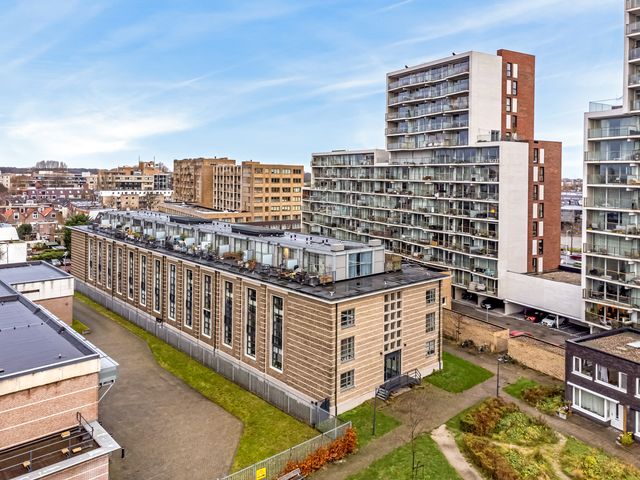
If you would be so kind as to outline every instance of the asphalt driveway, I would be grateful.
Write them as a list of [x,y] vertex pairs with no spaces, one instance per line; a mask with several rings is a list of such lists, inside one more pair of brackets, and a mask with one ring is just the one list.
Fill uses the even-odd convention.
[[242,429],[241,422],[157,365],[146,343],[125,329],[79,301],[74,301],[74,317],[86,324],[92,331],[86,338],[120,363],[118,380],[100,403],[100,420],[109,433],[125,448],[126,456],[124,460],[116,453],[112,458],[110,468],[110,478],[114,480],[145,479],[161,480],[166,479],[212,480],[227,473],[231,465]]

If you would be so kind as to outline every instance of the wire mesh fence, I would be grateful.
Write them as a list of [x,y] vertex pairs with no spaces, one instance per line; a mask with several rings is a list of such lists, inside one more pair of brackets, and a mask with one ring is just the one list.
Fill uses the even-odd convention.
[[239,361],[221,353],[212,347],[198,342],[193,337],[160,323],[152,316],[94,287],[76,279],[75,284],[75,289],[99,304],[121,316],[177,349],[187,354],[193,359],[206,366],[288,414],[316,428],[321,432],[329,432],[335,430],[339,425],[340,421],[317,404],[301,397],[277,384],[267,376],[251,369]]

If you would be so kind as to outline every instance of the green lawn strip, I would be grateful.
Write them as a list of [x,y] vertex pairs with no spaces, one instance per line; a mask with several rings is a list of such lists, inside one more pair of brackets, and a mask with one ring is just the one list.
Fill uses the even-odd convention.
[[601,449],[592,447],[572,437],[568,437],[566,444],[560,455],[560,463],[564,473],[572,479],[581,480],[640,480],[640,470],[630,465],[626,464],[617,458],[609,455]]
[[409,442],[377,460],[364,470],[351,476],[346,480],[409,480],[413,478],[418,478],[444,480],[462,480],[455,470],[448,462],[436,444],[427,432],[415,438],[416,456],[416,463],[424,466],[417,471],[417,477],[412,477],[412,454],[411,443]]
[[76,319],[74,319],[73,318],[71,327],[77,332],[81,334],[90,330],[89,327],[80,321]]
[[[363,447],[373,439],[372,431],[373,401],[368,401],[351,410],[339,415],[339,418],[344,421],[351,421],[354,428],[357,434],[359,448]],[[376,413],[376,433],[375,438],[382,436],[395,428],[401,424],[399,420],[380,411],[381,406],[378,405]]]
[[435,372],[424,379],[427,382],[441,389],[454,393],[460,393],[492,377],[494,374],[484,368],[469,362],[446,352],[443,352],[443,368]]
[[518,399],[523,399],[524,391],[529,389],[540,385],[539,383],[529,379],[522,377],[515,382],[503,388],[503,390],[510,395]]
[[319,434],[316,430],[298,421],[249,392],[206,367],[139,327],[81,294],[76,293],[75,298],[122,326],[142,339],[146,341],[158,364],[210,400],[243,422],[244,426],[231,470],[236,471],[287,449]]

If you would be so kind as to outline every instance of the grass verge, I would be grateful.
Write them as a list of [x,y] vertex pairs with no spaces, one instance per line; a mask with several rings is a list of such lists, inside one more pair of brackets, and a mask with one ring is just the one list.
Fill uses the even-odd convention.
[[132,323],[81,294],[76,292],[75,299],[84,303],[102,315],[114,321],[145,341],[148,345],[158,364],[210,400],[243,422],[244,428],[237,448],[232,470],[236,471],[287,449],[319,434],[312,428],[298,421],[256,396],[230,381]]
[[[356,432],[358,441],[358,447],[362,448],[374,438],[372,432],[373,402],[368,401],[351,410],[339,415],[339,418],[344,421],[351,421],[352,425]],[[395,428],[401,424],[399,420],[380,411],[380,405],[376,413],[376,433],[375,438],[382,436]]]
[[550,415],[554,415],[559,409],[565,405],[563,388],[559,386],[554,387],[542,385],[532,380],[524,378],[520,378],[514,383],[504,388],[505,392],[514,397],[522,400],[536,408],[543,413]]
[[84,334],[84,332],[90,331],[89,327],[80,321],[76,319],[74,319],[73,318],[71,327],[77,332],[81,334]]
[[522,400],[525,391],[540,385],[538,382],[522,377],[515,382],[506,386],[503,390],[510,395],[514,397]]
[[412,476],[412,451],[410,442],[396,449],[374,462],[364,470],[349,477],[348,480],[407,480],[415,478],[446,480],[463,480],[448,462],[429,434],[425,433],[415,438],[416,458],[416,464],[422,465],[417,471],[417,477]]
[[484,368],[448,353],[443,351],[443,369],[433,373],[423,380],[441,389],[454,393],[460,393],[492,377],[494,374]]
[[568,437],[565,446],[560,455],[560,462],[563,472],[572,479],[581,480],[640,480],[640,470],[623,462],[600,449],[592,447],[572,437]]

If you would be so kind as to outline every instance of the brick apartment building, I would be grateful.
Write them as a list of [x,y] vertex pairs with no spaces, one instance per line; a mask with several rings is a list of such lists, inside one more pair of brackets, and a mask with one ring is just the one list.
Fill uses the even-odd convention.
[[501,49],[494,55],[476,52],[466,52],[387,74],[386,150],[336,151],[314,154],[311,161],[313,182],[304,204],[303,231],[353,241],[380,239],[388,250],[434,267],[450,270],[455,299],[472,296],[479,302],[486,297],[511,300],[507,273],[538,274],[557,269],[560,261],[560,211],[561,143],[534,140],[535,56]]
[[[219,220],[238,222],[276,222],[301,221],[302,189],[304,181],[303,165],[264,164],[247,160],[237,165],[235,160],[224,158],[174,160],[174,200],[205,208],[211,209],[211,219],[217,213]],[[170,204],[159,209],[166,212],[178,213],[170,210],[174,207]],[[184,212],[184,206],[179,206]]]
[[[114,381],[116,364],[88,343],[68,326],[43,308],[34,303],[18,292],[5,282],[5,276],[36,282],[39,275],[29,277],[30,265],[8,266],[17,269],[10,275],[4,275],[8,270],[0,269],[0,412],[0,479],[29,479],[42,478],[54,480],[79,479],[105,479],[109,477],[109,455],[120,447],[98,422],[98,402],[100,386]],[[33,272],[46,268],[38,264],[33,267]]]
[[202,224],[196,219],[145,212],[108,212],[98,227],[83,226],[72,228],[73,272],[77,281],[107,294],[154,318],[167,328],[176,329],[196,339],[217,354],[239,362],[265,379],[309,401],[331,406],[331,412],[343,412],[373,396],[376,388],[387,380],[405,375],[426,375],[441,367],[441,343],[440,312],[447,299],[441,293],[448,291],[448,275],[414,265],[403,265],[386,257],[380,241],[363,244],[223,222]]

